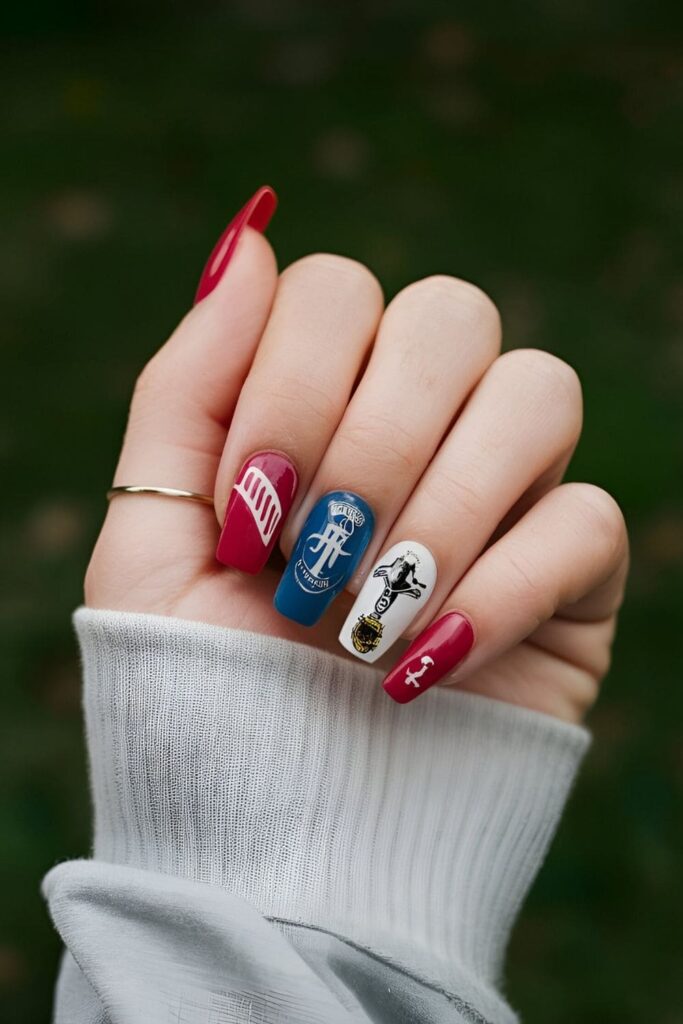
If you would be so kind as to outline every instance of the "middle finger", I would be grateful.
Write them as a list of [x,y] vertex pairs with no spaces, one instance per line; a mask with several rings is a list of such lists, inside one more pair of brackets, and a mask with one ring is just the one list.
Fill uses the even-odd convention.
[[[276,606],[282,614],[305,625],[313,625],[348,580],[361,554],[356,540],[345,546],[344,536],[354,532],[353,515],[358,513],[358,524],[374,516],[375,528],[365,560],[373,557],[431,459],[461,405],[500,350],[500,321],[494,304],[477,287],[453,278],[437,276],[410,285],[393,300],[384,314],[369,364],[352,398],[304,499],[282,534],[284,553],[294,552],[276,595]],[[348,499],[363,498],[355,514]]]

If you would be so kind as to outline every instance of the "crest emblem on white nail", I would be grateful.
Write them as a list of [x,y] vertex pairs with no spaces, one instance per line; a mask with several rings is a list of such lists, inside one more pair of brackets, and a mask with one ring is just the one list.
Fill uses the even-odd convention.
[[[436,583],[437,571],[433,555],[424,545],[411,540],[393,545],[376,563],[354,603],[339,636],[340,644],[365,662],[373,662],[386,652],[399,637],[427,603]],[[418,686],[419,671],[411,685]]]
[[234,483],[234,490],[241,495],[250,511],[256,525],[263,544],[267,547],[282,517],[282,506],[278,495],[271,481],[259,467],[250,466],[239,483]]

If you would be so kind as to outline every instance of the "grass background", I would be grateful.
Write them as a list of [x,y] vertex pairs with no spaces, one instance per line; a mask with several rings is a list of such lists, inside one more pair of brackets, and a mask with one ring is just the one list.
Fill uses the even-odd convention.
[[586,429],[571,475],[606,485],[623,505],[633,533],[634,569],[612,674],[590,722],[596,741],[563,824],[512,942],[507,992],[530,1024],[679,1024],[683,1021],[681,837],[683,698],[679,653],[683,540],[682,484],[683,172],[683,9],[679,3],[567,0],[312,4],[287,0],[244,0],[235,4],[27,3],[3,12],[0,69],[2,394],[0,403],[3,711],[2,722],[0,1017],[5,1023],[47,1021],[59,947],[38,892],[39,878],[55,861],[88,853],[89,811],[79,707],[79,672],[68,616],[79,601],[82,574],[102,513],[133,379],[190,303],[202,264],[222,226],[260,183],[275,185],[282,203],[269,233],[283,265],[312,249],[336,250],[368,262],[391,295],[411,279],[437,271],[469,277],[493,295],[503,314],[507,346],[544,346],[575,364],[586,386]]

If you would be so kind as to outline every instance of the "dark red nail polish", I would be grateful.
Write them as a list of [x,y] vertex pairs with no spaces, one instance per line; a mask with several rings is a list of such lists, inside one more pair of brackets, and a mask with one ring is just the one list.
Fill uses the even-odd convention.
[[253,455],[246,461],[236,479],[229,498],[225,518],[215,557],[221,563],[251,574],[260,573],[273,549],[292,504],[298,485],[298,475],[292,462],[279,452],[265,451]]
[[228,225],[216,244],[206,264],[200,279],[194,301],[195,305],[212,292],[221,279],[234,253],[240,236],[247,225],[261,232],[265,231],[277,205],[278,200],[275,191],[269,186],[262,186],[251,198]]
[[454,610],[447,613],[422,632],[411,644],[400,661],[393,668],[383,682],[384,690],[398,703],[408,703],[435,684],[458,665],[472,648],[474,641],[474,631],[468,619]]

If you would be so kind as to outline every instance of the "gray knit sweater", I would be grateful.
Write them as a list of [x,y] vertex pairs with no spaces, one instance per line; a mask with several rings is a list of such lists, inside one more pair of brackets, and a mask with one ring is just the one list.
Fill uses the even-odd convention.
[[378,670],[287,641],[170,618],[80,609],[75,616],[84,667],[84,700],[95,822],[93,858],[63,863],[51,870],[42,884],[53,920],[66,947],[57,988],[55,1019],[59,1024],[366,1024],[509,1023],[517,1019],[500,992],[503,958],[511,926],[551,840],[589,737],[585,730],[527,710],[463,693],[433,692],[404,708],[385,697]]

